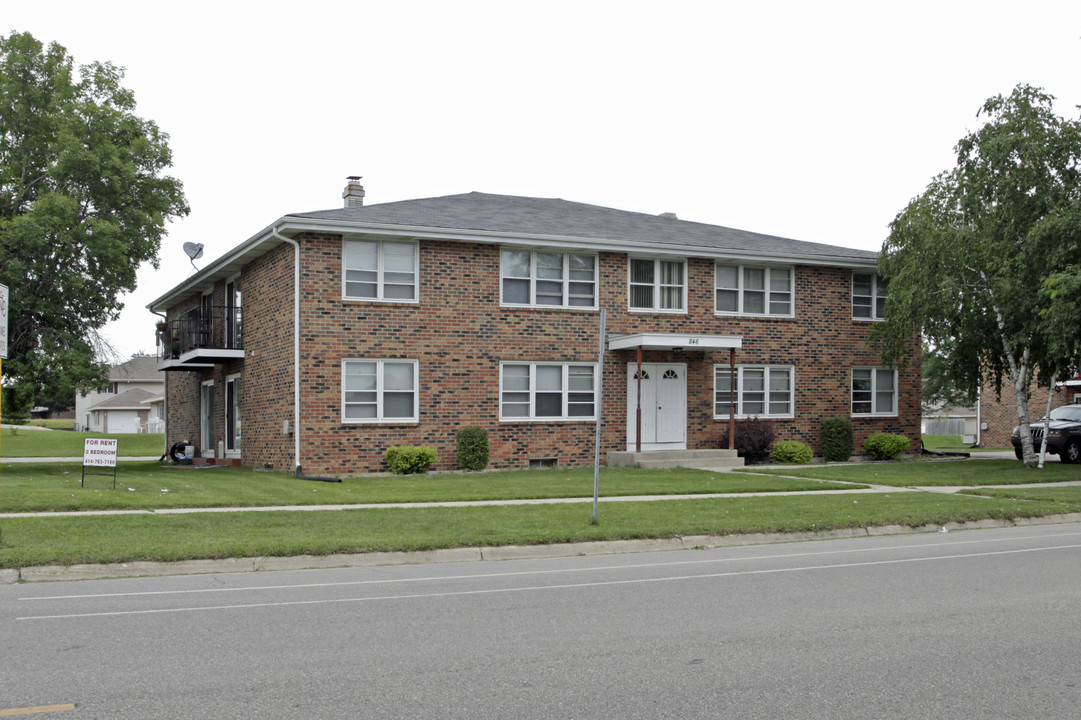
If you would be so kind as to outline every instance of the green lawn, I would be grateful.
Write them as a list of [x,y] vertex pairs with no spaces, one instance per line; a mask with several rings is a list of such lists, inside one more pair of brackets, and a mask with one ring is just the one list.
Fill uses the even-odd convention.
[[[590,525],[591,503],[491,507],[346,509],[311,512],[285,511],[102,516],[18,517],[0,519],[0,567],[64,564],[383,551],[768,532],[800,532],[887,525],[918,527],[990,518],[1009,519],[1081,512],[1081,488],[1029,488],[1020,483],[1081,479],[1081,466],[1050,465],[1042,471],[1028,470],[1012,460],[954,460],[933,462],[918,461],[781,469],[782,473],[800,473],[809,477],[791,478],[772,473],[722,473],[604,468],[601,475],[600,523]],[[438,500],[592,497],[592,471],[563,469],[357,478],[338,483],[307,482],[282,474],[230,468],[199,470],[168,468],[154,462],[121,462],[115,491],[110,477],[91,475],[80,488],[80,464],[0,465],[0,511],[108,508],[146,509],[190,507],[328,504]],[[811,477],[841,481],[849,489],[865,482],[900,485],[1017,484],[1009,490],[974,489],[965,495],[905,491],[870,494],[767,496],[617,503],[604,498],[633,494],[756,492],[837,487]]]
[[811,479],[858,482],[899,487],[924,486],[964,486],[1020,484],[1081,480],[1081,465],[1069,465],[1054,461],[1048,462],[1042,470],[1029,469],[1016,460],[957,459],[953,460],[919,460],[862,464],[789,466],[782,469],[754,468],[739,471],[739,474],[749,473],[780,474]]
[[[295,505],[488,500],[492,499],[593,497],[593,469],[508,471],[476,473],[449,473],[344,479],[341,483],[305,481],[283,473],[258,472],[247,468],[182,468],[152,461],[127,461],[118,464],[116,491],[109,475],[89,475],[83,481],[80,464],[8,464],[0,466],[0,512],[108,509],[150,509],[172,507],[241,507]],[[678,469],[657,471],[632,468],[606,468],[601,472],[601,496],[771,492],[849,488],[853,485],[799,479]]]
[[88,437],[97,438],[104,437],[118,439],[118,455],[122,457],[140,457],[161,456],[164,452],[164,436],[160,434],[121,434],[79,433],[61,430],[36,430],[18,426],[4,428],[0,433],[0,457],[83,457],[83,440]]
[[980,488],[968,492],[972,494],[996,498],[1022,499],[1043,502],[1053,502],[1071,506],[1081,505],[1081,486],[1069,486],[1029,488],[1023,487],[1013,488]]
[[988,446],[985,439],[984,446],[976,448],[962,442],[961,436],[939,435],[922,435],[923,446],[928,450],[954,452],[989,452],[1013,449],[1008,442],[995,446]]
[[988,518],[1020,518],[1081,510],[1081,504],[986,498],[908,492],[878,495],[824,495],[632,502],[601,502],[597,525],[590,524],[591,504],[448,508],[321,511],[316,513],[280,511],[144,516],[98,516],[0,519],[0,567],[22,567],[49,564],[167,561],[201,558],[276,556],[530,544],[767,532],[803,532],[882,525],[918,526]]

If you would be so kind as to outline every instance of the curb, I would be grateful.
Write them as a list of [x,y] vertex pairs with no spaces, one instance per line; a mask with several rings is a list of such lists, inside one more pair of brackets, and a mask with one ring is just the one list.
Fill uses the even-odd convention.
[[676,538],[617,541],[600,541],[547,545],[456,548],[409,552],[380,552],[315,556],[308,555],[281,557],[231,558],[167,562],[142,562],[29,567],[18,569],[0,569],[0,585],[22,583],[174,576],[225,573],[263,572],[459,562],[474,562],[550,558],[627,553],[638,553],[758,545],[851,538],[1031,526],[1081,522],[1081,512],[1032,518],[1019,518],[1008,520],[987,519],[916,527],[893,525],[828,530],[819,532],[761,533],[716,536],[708,535],[686,536]]

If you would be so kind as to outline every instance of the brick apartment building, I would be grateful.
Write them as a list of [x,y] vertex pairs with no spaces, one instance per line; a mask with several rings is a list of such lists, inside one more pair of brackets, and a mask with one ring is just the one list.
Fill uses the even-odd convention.
[[[1018,425],[1017,409],[1011,385],[1006,381],[999,395],[993,388],[985,387],[982,394],[980,408],[983,425],[981,443],[984,447],[1010,447],[1010,436],[1014,427]],[[1052,409],[1071,403],[1081,402],[1081,378],[1075,378],[1057,384],[1052,400]],[[1032,385],[1029,392],[1028,409],[1030,423],[1035,421],[1047,414],[1048,388]]]
[[[884,367],[866,337],[881,313],[886,289],[875,276],[876,253],[782,238],[658,216],[565,201],[475,193],[364,206],[362,187],[351,177],[339,209],[285,215],[148,305],[159,316],[159,367],[167,372],[167,439],[191,441],[201,454],[240,460],[244,465],[341,476],[386,470],[384,453],[390,445],[429,445],[438,451],[437,469],[455,468],[455,431],[467,425],[489,430],[492,467],[589,464],[593,458],[597,408],[601,409],[601,458],[635,449],[649,450],[717,448],[731,418],[757,417],[772,422],[778,439],[802,440],[818,450],[819,423],[823,418],[850,417],[855,425],[857,446],[872,432],[901,432],[920,447],[920,368],[917,342],[905,369]],[[598,367],[601,308],[606,318],[604,369]]]

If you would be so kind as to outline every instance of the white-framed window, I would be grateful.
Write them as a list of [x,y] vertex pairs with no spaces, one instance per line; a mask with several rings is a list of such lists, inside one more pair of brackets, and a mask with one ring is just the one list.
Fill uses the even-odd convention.
[[852,397],[851,402],[852,416],[898,416],[898,392],[897,373],[895,369],[865,367],[867,368],[853,368],[851,378]]
[[523,249],[508,249],[501,250],[501,283],[502,305],[572,308],[597,308],[597,259],[595,255]]
[[523,420],[595,420],[596,396],[596,364],[525,362],[503,362],[500,367],[500,419],[508,421]]
[[[736,416],[745,417],[753,416],[786,418],[794,416],[794,366],[742,365],[736,367],[735,380]],[[718,364],[714,366],[714,418],[729,418],[732,394],[731,382],[732,376],[730,366]]]
[[884,310],[887,294],[887,281],[873,273],[862,273],[852,272],[852,318],[858,320],[884,320]]
[[685,260],[669,260],[642,258],[631,258],[629,265],[629,282],[628,301],[630,310],[644,310],[666,312],[686,312],[687,274]]
[[392,302],[417,302],[417,289],[418,245],[412,242],[343,240],[342,260],[343,270],[343,295],[344,299],[372,300]]
[[719,314],[761,315],[793,317],[793,269],[789,267],[773,267],[718,263],[715,266],[715,312]]
[[385,359],[344,359],[342,363],[342,423],[395,423],[416,422],[418,418],[418,364],[416,360]]

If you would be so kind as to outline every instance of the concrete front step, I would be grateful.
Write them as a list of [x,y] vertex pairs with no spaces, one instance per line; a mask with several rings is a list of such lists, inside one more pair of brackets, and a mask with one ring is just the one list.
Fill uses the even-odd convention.
[[687,468],[721,470],[744,466],[744,460],[740,458],[735,450],[719,449],[707,449],[703,450],[673,450],[645,451],[641,453],[630,451],[610,452],[607,457],[608,464],[612,466],[636,466],[647,468],[663,469],[680,467]]

